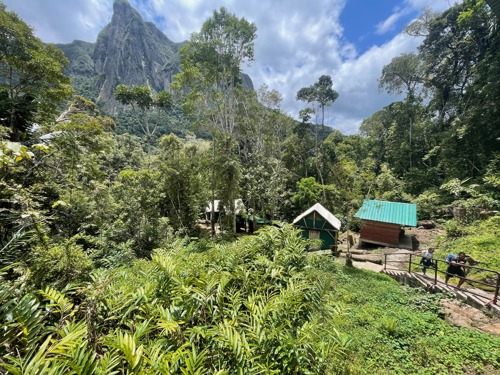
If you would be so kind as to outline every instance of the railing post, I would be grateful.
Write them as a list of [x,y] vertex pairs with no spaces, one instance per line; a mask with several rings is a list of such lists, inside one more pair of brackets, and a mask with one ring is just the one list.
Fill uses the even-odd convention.
[[408,272],[411,273],[412,258],[412,254],[410,254],[409,267]]
[[497,279],[495,293],[493,300],[493,304],[497,305],[498,294],[499,296],[500,282],[500,273],[497,273]]
[[434,285],[437,285],[437,281],[438,265],[438,261],[436,260],[434,264]]
[[387,254],[384,254],[384,271],[386,271],[387,259]]

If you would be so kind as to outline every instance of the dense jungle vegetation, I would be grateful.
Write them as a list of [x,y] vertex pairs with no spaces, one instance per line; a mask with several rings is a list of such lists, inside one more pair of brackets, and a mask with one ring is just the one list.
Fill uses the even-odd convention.
[[[383,70],[379,88],[405,97],[365,119],[357,135],[346,135],[325,128],[324,110],[343,94],[334,91],[334,76],[311,77],[312,85],[298,91],[296,98],[309,104],[297,122],[282,112],[280,93],[264,86],[253,92],[241,87],[241,65],[252,61],[256,26],[221,7],[181,49],[181,70],[169,92],[152,93],[148,87],[118,85],[114,96],[124,109],[113,118],[101,112],[94,102],[75,94],[64,69],[68,62],[62,52],[34,37],[32,29],[0,2],[0,320],[0,373],[25,374],[455,374],[492,374],[500,372],[500,338],[452,326],[442,320],[437,296],[402,288],[388,277],[337,265],[330,258],[306,254],[308,244],[288,222],[318,201],[342,220],[345,229],[359,229],[352,216],[365,198],[417,203],[419,219],[433,219],[447,230],[439,252],[467,251],[491,268],[500,268],[499,218],[500,192],[500,35],[495,17],[483,1],[467,1],[439,14],[427,13],[406,28],[408,33],[423,38],[417,53],[396,57]],[[235,235],[234,201],[239,197],[246,203],[246,215],[267,217],[280,223],[251,235]],[[212,199],[220,199],[226,208],[221,233],[214,234],[195,225]],[[166,133],[166,122],[175,133]]]

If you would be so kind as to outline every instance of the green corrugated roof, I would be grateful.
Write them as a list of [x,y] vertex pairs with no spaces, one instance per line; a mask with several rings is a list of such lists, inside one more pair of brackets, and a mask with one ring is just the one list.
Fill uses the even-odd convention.
[[416,226],[417,222],[416,205],[414,204],[373,200],[364,200],[362,206],[354,216],[361,219],[410,226]]

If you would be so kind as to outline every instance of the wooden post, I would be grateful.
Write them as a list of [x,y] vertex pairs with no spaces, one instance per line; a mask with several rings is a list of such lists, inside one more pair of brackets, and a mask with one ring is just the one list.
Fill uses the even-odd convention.
[[495,304],[496,306],[497,302],[499,293],[500,285],[500,273],[498,273],[497,276],[497,281],[496,285],[495,294],[493,300],[493,304]]
[[347,252],[346,255],[346,259],[345,266],[348,267],[353,267],[352,254],[349,252]]

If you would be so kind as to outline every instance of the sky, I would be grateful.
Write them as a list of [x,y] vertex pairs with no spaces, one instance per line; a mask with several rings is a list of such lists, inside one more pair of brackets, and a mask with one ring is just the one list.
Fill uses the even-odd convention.
[[[345,134],[356,134],[363,120],[390,103],[402,99],[379,91],[378,83],[383,67],[400,54],[415,52],[421,40],[404,33],[404,27],[417,18],[425,7],[440,12],[450,7],[456,0],[205,0],[128,0],[146,21],[152,21],[171,41],[180,42],[188,40],[193,32],[199,32],[203,23],[218,9],[223,6],[238,17],[255,23],[257,30],[254,61],[248,66],[243,66],[243,71],[250,75],[256,89],[264,84],[280,93],[283,99],[282,108],[290,116],[298,119],[298,112],[308,104],[296,101],[296,93],[300,88],[313,85],[321,75],[331,75],[334,87],[340,97],[326,111],[325,124]],[[111,20],[114,0],[0,0],[7,6],[7,10],[16,12],[35,32],[42,41],[49,43],[69,43],[76,39],[95,43],[98,34]]]

